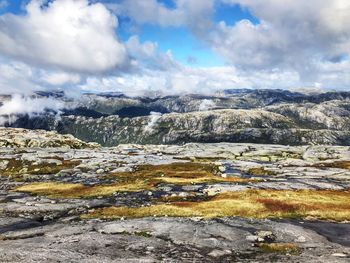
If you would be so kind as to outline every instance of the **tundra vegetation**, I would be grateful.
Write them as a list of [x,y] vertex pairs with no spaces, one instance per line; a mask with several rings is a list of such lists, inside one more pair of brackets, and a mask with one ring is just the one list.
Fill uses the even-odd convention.
[[[31,133],[22,133],[24,147],[18,148],[11,138],[2,137],[11,147],[0,147],[0,261],[10,262],[24,255],[28,261],[41,261],[52,256],[52,249],[60,252],[59,257],[67,261],[91,258],[108,262],[119,256],[132,260],[136,258],[153,261],[190,260],[199,259],[205,262],[266,261],[289,262],[317,261],[321,257],[324,262],[346,262],[350,254],[348,233],[350,229],[350,153],[348,147],[322,146],[293,146],[238,144],[191,144],[180,146],[156,145],[122,145],[108,148],[68,141],[81,148],[53,147],[44,142],[53,136],[39,138],[39,142]],[[31,143],[26,142],[29,135]]]

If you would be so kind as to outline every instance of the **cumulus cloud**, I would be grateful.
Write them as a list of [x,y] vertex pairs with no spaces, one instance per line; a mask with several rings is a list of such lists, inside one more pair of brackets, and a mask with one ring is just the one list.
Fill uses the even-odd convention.
[[318,64],[328,61],[337,63],[350,54],[350,21],[348,17],[350,10],[350,2],[346,0],[311,0],[307,1],[297,0],[221,0],[227,4],[238,4],[247,9],[260,20],[260,24],[255,24],[245,19],[232,26],[228,25],[224,22],[220,23],[211,35],[211,39],[214,50],[236,66],[246,69],[272,69],[277,68],[294,69],[304,77],[308,77]]
[[7,14],[0,16],[0,52],[12,58],[24,61],[29,64],[34,65],[41,65],[80,72],[92,73],[107,71],[124,65],[127,60],[126,48],[117,38],[115,31],[118,25],[117,19],[102,3],[89,4],[88,0],[56,0],[45,4],[46,1],[36,0],[32,0],[25,6],[25,15],[19,15]]
[[[109,4],[116,14],[129,17],[134,22],[140,24],[154,24],[164,27],[186,27],[205,44],[211,47],[215,53],[223,57],[235,70],[236,77],[253,87],[266,87],[283,88],[287,87],[278,78],[282,76],[287,77],[286,83],[290,84],[289,88],[299,86],[321,86],[335,88],[343,87],[349,84],[350,73],[343,70],[347,67],[350,51],[350,23],[348,17],[350,10],[350,2],[346,0],[327,0],[323,1],[315,0],[306,1],[298,0],[222,0],[218,1],[210,0],[201,1],[191,0],[175,0],[172,9],[155,0],[124,0],[116,4]],[[220,2],[227,5],[239,5],[258,19],[258,23],[247,20],[240,20],[232,26],[223,21],[216,24],[213,19],[216,4]],[[129,40],[129,51],[134,54],[132,44],[144,52],[135,56],[138,64],[143,64],[139,61],[149,61],[148,66],[156,65],[160,58],[154,55],[156,47],[149,43],[140,44],[136,37]],[[194,79],[190,73],[187,78],[183,73],[184,69],[178,69],[178,73],[170,72],[172,76],[170,81],[159,81],[167,84],[171,83],[178,87],[182,83],[187,86],[197,86],[198,75]],[[214,83],[213,89],[221,84]],[[173,68],[165,64],[165,69]],[[224,66],[221,71],[226,71]],[[150,74],[144,74],[149,78]],[[234,82],[229,86],[235,86]],[[218,81],[222,80],[217,76]],[[275,85],[271,84],[275,80]]]
[[58,86],[69,84],[76,84],[80,83],[81,79],[81,77],[79,74],[69,73],[61,71],[57,71],[52,72],[43,72],[41,78],[43,81],[51,85]]
[[[167,95],[194,93],[211,94],[218,90],[234,88],[295,88],[307,86],[321,88],[343,88],[350,85],[350,23],[348,17],[350,2],[343,0],[306,1],[296,0],[174,0],[174,6],[170,8],[156,0],[127,0],[115,1],[61,0],[47,1],[31,0],[22,15],[6,14],[0,16],[0,92],[8,94],[19,93],[28,95],[37,90],[61,89],[70,90],[76,95],[76,90],[91,91],[119,91],[131,96],[153,93]],[[161,52],[156,42],[142,41],[137,35],[133,35],[123,44],[116,35],[118,24],[115,14],[121,17],[129,17],[134,24],[153,24],[164,27],[186,27],[198,38],[227,60],[228,65],[220,67],[203,68],[198,65],[191,67],[183,65],[174,58],[171,51]],[[213,16],[218,1],[228,5],[239,4],[259,20],[257,24],[247,20],[242,20],[233,25],[222,22],[214,24]],[[188,57],[188,64],[195,62],[194,58]],[[123,70],[113,70],[127,65]]]
[[147,68],[145,69],[164,70],[172,70],[176,69],[180,67],[180,65],[173,57],[171,50],[169,50],[166,52],[159,52],[158,48],[158,44],[154,42],[148,41],[141,43],[138,36],[136,35],[130,37],[126,44],[127,49],[130,56],[135,59],[132,63],[134,67],[138,67],[142,69]]

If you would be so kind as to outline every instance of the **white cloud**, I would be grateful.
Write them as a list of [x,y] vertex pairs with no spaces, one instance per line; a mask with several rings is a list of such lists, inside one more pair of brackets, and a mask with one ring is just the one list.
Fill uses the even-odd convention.
[[[260,20],[258,25],[244,19],[232,26],[222,22],[215,25],[212,16],[214,12],[214,0],[175,0],[175,8],[169,8],[155,0],[123,0],[116,4],[109,4],[116,14],[128,16],[137,24],[149,23],[166,27],[177,26],[184,26],[206,43],[229,62],[228,66],[207,68],[185,66],[173,58],[171,51],[161,52],[157,43],[149,41],[141,42],[137,35],[132,36],[125,44],[120,43],[114,30],[118,27],[118,20],[101,3],[90,3],[86,0],[57,0],[41,6],[42,1],[32,0],[26,8],[26,15],[15,15],[7,14],[0,17],[0,93],[25,93],[29,94],[33,91],[54,88],[64,88],[100,91],[120,91],[132,96],[151,92],[167,95],[176,94],[199,93],[209,94],[219,90],[233,88],[285,88],[306,87],[343,88],[350,85],[350,60],[345,56],[350,54],[350,22],[347,18],[350,2],[343,0],[306,1],[296,0],[220,0],[228,4],[240,4]],[[116,67],[123,67],[127,59],[129,70],[113,71]]]
[[123,66],[127,60],[126,50],[123,44],[119,42],[115,32],[118,24],[116,17],[101,3],[91,4],[86,0],[56,0],[45,5],[42,4],[46,1],[32,0],[26,7],[26,15],[21,15],[5,14],[0,17],[0,52],[10,57],[24,61],[32,65],[41,65],[55,67],[62,69],[91,73],[111,70],[117,67]]
[[[193,0],[174,0],[174,7],[170,8],[155,0],[125,0],[117,4],[109,4],[118,15],[130,17],[133,21],[139,24],[149,23],[165,27],[184,26],[190,29],[192,33],[209,46],[235,68],[235,76],[242,80],[249,86],[259,88],[269,87],[278,88],[284,88],[288,86],[278,79],[282,76],[286,77],[289,88],[303,86],[343,87],[349,84],[350,72],[345,70],[343,60],[348,61],[350,53],[350,21],[348,17],[350,10],[350,2],[346,0],[312,0],[308,1],[298,0],[222,0],[218,1],[210,0],[201,1]],[[217,2],[233,5],[239,4],[259,20],[258,25],[248,20],[242,20],[233,25],[229,25],[224,22],[214,23],[213,16]],[[128,43],[128,50],[136,60],[138,65],[144,68],[158,69],[153,65],[162,65],[160,57],[155,54],[156,46],[148,42],[141,44],[136,37],[130,39]],[[213,87],[224,86],[212,80],[222,81],[219,77],[215,78],[208,77],[205,81],[201,77],[183,74],[182,66],[177,68],[178,73],[174,72],[173,68],[165,63],[163,68],[172,70],[167,75],[172,77],[162,77],[161,84],[166,80],[164,85],[173,85],[171,90],[178,90],[180,85],[189,86],[207,85],[211,83]],[[149,79],[150,73],[141,74],[137,77]],[[225,67],[220,70],[225,71]]]
[[148,41],[141,43],[138,36],[135,35],[130,37],[126,44],[127,49],[130,56],[135,59],[133,65],[140,68],[141,70],[145,68],[147,69],[164,70],[172,70],[180,67],[180,64],[174,59],[170,50],[164,53],[163,52],[159,52],[158,48],[158,44],[150,41]]
[[11,100],[5,102],[0,108],[0,125],[4,125],[7,122],[14,122],[17,118],[19,114],[27,114],[33,116],[43,113],[45,110],[49,109],[57,111],[65,107],[64,106],[63,102],[50,98],[38,98],[24,97],[20,95],[14,95]]
[[214,101],[212,100],[204,99],[199,106],[199,111],[207,111],[215,107],[216,105]]
[[12,94],[14,93],[29,94],[36,90],[44,90],[44,88],[34,81],[35,77],[34,78],[35,73],[32,68],[23,63],[17,62],[6,63],[0,59],[0,88],[1,94]]
[[58,86],[64,85],[67,84],[76,84],[80,83],[81,79],[81,77],[79,74],[75,74],[63,72],[62,71],[58,71],[56,72],[43,72],[41,78],[42,81],[46,82],[51,85]]
[[135,35],[130,37],[126,45],[128,49],[128,50],[134,57],[142,59],[148,59],[156,55],[158,47],[158,44],[150,41],[146,41],[145,43],[141,44],[138,36],[136,35]]
[[184,24],[185,17],[182,10],[176,9],[168,9],[165,5],[161,3],[156,0],[123,0],[118,4],[112,3],[106,4],[109,8],[119,15],[126,16],[130,17],[140,24],[148,23],[155,24],[163,26],[180,26]]
[[254,74],[237,70],[233,67],[228,66],[224,67],[198,68],[186,67],[182,66],[180,69],[166,71],[156,70],[144,70],[137,74],[126,74],[116,77],[94,77],[88,78],[86,82],[79,87],[84,90],[105,92],[112,91],[118,91],[130,96],[137,96],[152,93],[166,95],[181,95],[194,93],[207,94],[212,94],[219,90],[234,88],[287,88],[300,86],[299,75],[294,72],[285,72],[281,71],[269,72],[259,71]]
[[43,91],[51,89],[60,89],[65,87],[70,86],[70,89],[74,89],[74,86],[82,81],[83,79],[79,74],[73,73],[68,73],[63,71],[57,70],[46,70],[30,66],[22,62],[14,61],[9,61],[0,57],[0,94],[19,94],[30,95],[37,91]]
[[145,126],[145,131],[152,132],[154,128],[157,123],[157,122],[162,116],[162,114],[158,112],[152,112],[154,111],[150,112],[149,121],[146,127]]
[[188,26],[193,32],[197,33],[206,32],[211,25],[212,24],[211,19],[214,12],[214,0],[174,0],[175,8],[168,8],[163,4],[156,0],[123,0],[118,4],[113,3],[105,4],[117,14],[121,16],[127,16],[133,19],[137,24],[144,24],[146,23],[159,25],[163,27],[174,26]]
[[350,11],[350,2],[346,0],[306,0],[221,0],[229,4],[238,4],[247,9],[261,21],[256,26],[246,19],[232,26],[226,25],[223,21],[218,25],[216,31],[212,33],[210,40],[214,49],[237,67],[248,69],[271,69],[276,68],[296,70],[301,76],[307,78],[319,64],[328,61],[338,62],[338,59],[350,54],[350,20],[348,19]]

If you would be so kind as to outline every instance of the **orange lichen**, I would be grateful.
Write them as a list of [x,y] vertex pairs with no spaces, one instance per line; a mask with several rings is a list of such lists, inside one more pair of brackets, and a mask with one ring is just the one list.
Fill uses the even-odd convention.
[[138,166],[134,172],[123,172],[111,174],[110,177],[114,177],[121,182],[131,182],[135,179],[144,180],[151,185],[156,185],[162,183],[176,184],[181,185],[224,182],[235,183],[240,183],[255,182],[258,180],[235,177],[230,177],[224,178],[218,175],[217,167],[215,165],[202,163],[195,163],[186,162],[182,163],[175,163],[160,165],[144,165]]
[[86,186],[81,184],[61,183],[37,183],[29,184],[16,188],[15,191],[22,192],[26,192],[39,195],[43,195],[55,198],[87,198],[99,196],[106,196],[111,195],[117,192],[132,192],[146,190],[153,190],[150,186],[141,181],[142,182],[135,182],[132,184],[114,184],[108,185]]
[[285,218],[298,217],[303,218],[310,217],[319,219],[341,221],[350,220],[350,191],[329,191],[325,190],[321,191],[311,190],[294,191],[261,190],[248,190],[243,191],[224,193],[218,195],[209,200],[200,202],[175,202],[168,204],[158,204],[147,207],[132,208],[126,207],[114,207],[99,209],[92,212],[84,216],[90,218],[109,218],[132,217],[163,216],[183,217],[190,216],[196,216],[209,218],[238,216],[242,217],[263,218]]
[[262,243],[257,245],[266,253],[270,253],[289,254],[297,255],[300,254],[302,251],[302,247],[301,249],[298,245],[291,243]]

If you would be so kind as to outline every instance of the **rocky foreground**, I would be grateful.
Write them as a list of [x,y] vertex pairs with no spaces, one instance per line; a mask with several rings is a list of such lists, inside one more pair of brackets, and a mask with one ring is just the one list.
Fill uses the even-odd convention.
[[0,128],[0,262],[350,262],[350,148],[338,146],[288,146],[220,143],[216,144],[188,144],[181,146],[124,145],[108,148],[82,142],[70,136],[62,136],[52,133]]

